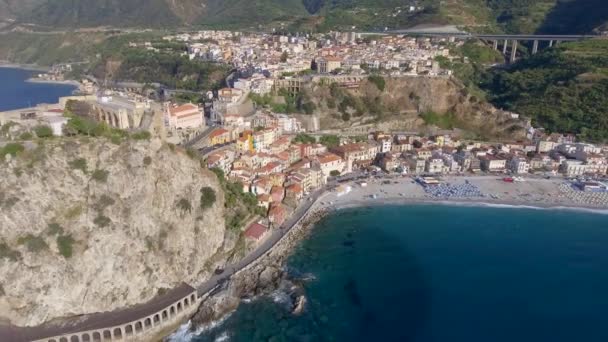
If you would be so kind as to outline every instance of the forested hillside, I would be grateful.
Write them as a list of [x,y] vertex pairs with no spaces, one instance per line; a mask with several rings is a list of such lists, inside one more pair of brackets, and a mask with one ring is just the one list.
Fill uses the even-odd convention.
[[586,139],[598,141],[608,141],[608,68],[608,40],[590,40],[582,42],[563,44],[556,48],[550,49],[524,60],[505,70],[499,69],[488,72],[482,79],[482,88],[487,92],[489,100],[497,106],[518,112],[531,117],[536,124],[557,132],[570,132],[580,134]]
[[130,27],[172,27],[199,26],[229,28],[267,29],[272,28],[295,30],[324,31],[335,29],[379,30],[403,28],[421,24],[457,24],[473,31],[528,33],[577,33],[588,32],[608,22],[608,7],[603,0],[379,0],[153,0],[0,0],[0,19],[15,18],[18,22],[38,24],[41,28],[56,27],[66,28],[107,26]]

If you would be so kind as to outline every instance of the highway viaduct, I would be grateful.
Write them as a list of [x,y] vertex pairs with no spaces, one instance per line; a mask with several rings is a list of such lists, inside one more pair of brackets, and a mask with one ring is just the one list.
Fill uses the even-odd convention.
[[394,35],[396,34],[403,35],[429,37],[436,37],[460,39],[469,39],[473,38],[482,40],[491,44],[495,50],[502,49],[502,53],[506,56],[511,63],[516,61],[518,47],[521,41],[532,42],[532,48],[531,53],[536,55],[543,42],[546,47],[551,47],[565,41],[578,41],[600,37],[596,35],[553,35],[531,34],[478,34],[455,30],[449,30],[443,31],[440,29],[431,29],[417,29],[389,31],[378,33],[368,32],[361,35]]

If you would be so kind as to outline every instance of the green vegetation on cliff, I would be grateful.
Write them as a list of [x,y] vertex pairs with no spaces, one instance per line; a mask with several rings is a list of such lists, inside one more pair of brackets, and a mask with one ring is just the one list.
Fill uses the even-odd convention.
[[563,44],[558,47],[543,51],[536,55],[521,61],[509,68],[491,70],[482,78],[482,88],[488,93],[490,101],[497,106],[523,114],[532,118],[534,123],[551,131],[581,134],[583,140],[608,141],[608,79],[608,40],[587,40],[589,41]]

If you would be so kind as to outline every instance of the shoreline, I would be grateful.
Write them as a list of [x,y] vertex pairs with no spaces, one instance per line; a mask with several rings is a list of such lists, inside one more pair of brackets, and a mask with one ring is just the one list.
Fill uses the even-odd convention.
[[534,202],[485,199],[454,198],[450,199],[442,198],[418,198],[396,197],[387,197],[388,198],[354,200],[347,201],[331,206],[336,210],[348,209],[366,207],[383,206],[432,205],[460,206],[465,207],[486,207],[510,209],[554,210],[561,210],[585,212],[591,212],[599,214],[608,214],[608,207],[600,207],[563,204],[559,205],[555,204]]
[[[293,226],[270,250],[255,261],[232,276],[226,289],[212,295],[208,299],[201,303],[197,312],[188,323],[191,332],[195,334],[200,328],[210,324],[218,324],[235,311],[243,300],[261,297],[279,288],[280,281],[286,277],[285,265],[288,259],[295,252],[298,245],[312,233],[318,222],[333,214],[342,210],[386,206],[435,205],[508,209],[547,210],[572,211],[600,215],[608,215],[608,206],[583,205],[568,201],[552,202],[544,200],[527,200],[523,199],[513,200],[486,198],[435,198],[423,196],[387,196],[373,199],[364,195],[374,190],[366,188],[358,188],[351,191],[350,196],[337,196],[335,191],[325,191],[314,203],[298,223]],[[269,286],[267,281],[263,284],[262,277],[269,269],[274,270],[274,280]],[[233,303],[227,307],[221,305],[227,300]],[[392,186],[378,185],[380,189]],[[363,196],[359,198],[352,198],[354,194]],[[213,314],[205,312],[212,309]],[[174,332],[165,338],[173,336]]]
[[28,71],[32,71],[47,72],[52,68],[33,64],[25,64],[13,63],[5,61],[0,61],[0,68],[13,69],[19,69]]
[[54,80],[48,80],[40,78],[33,77],[28,79],[25,82],[31,83],[44,84],[67,85],[74,86],[74,87],[79,88],[81,84],[77,81],[73,80],[66,80],[62,81]]

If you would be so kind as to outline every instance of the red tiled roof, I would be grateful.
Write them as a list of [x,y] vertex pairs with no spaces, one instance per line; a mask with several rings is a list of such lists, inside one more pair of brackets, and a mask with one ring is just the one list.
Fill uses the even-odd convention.
[[221,128],[214,130],[210,135],[211,138],[213,138],[221,135],[229,133],[228,132],[228,131],[222,128]]
[[179,113],[194,110],[198,110],[198,108],[196,105],[189,103],[176,107],[174,107],[170,108],[170,114],[173,116],[178,116]]
[[249,226],[245,232],[245,236],[252,239],[259,240],[266,233],[267,229],[266,227],[258,223],[254,223]]

